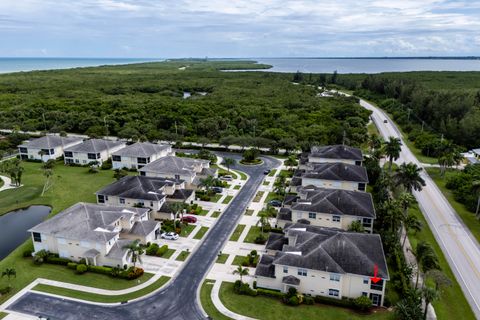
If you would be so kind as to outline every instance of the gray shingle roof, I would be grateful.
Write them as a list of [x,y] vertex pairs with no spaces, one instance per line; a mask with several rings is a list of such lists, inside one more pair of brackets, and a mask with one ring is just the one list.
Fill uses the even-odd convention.
[[160,223],[156,221],[151,220],[147,220],[145,221],[139,221],[135,222],[132,228],[130,229],[129,233],[133,235],[144,236],[146,236],[153,232],[154,230],[159,228]]
[[191,176],[195,175],[194,168],[194,164],[201,163],[209,164],[209,160],[204,160],[172,156],[167,156],[158,159],[146,165],[138,171],[147,172],[166,173],[170,174],[187,175]]
[[310,169],[306,170],[306,172],[302,174],[302,178],[307,178],[327,180],[342,181],[347,181],[367,183],[368,181],[367,171],[364,167],[360,166],[342,163],[319,163],[321,164],[316,164]]
[[299,285],[300,283],[300,279],[297,278],[297,277],[290,275],[288,276],[283,277],[282,282],[282,283],[286,284],[295,285]]
[[49,149],[71,144],[71,143],[80,142],[84,139],[76,137],[67,137],[48,135],[39,138],[30,140],[20,145],[19,147],[33,148],[38,149]]
[[298,199],[296,203],[292,204],[291,209],[295,210],[322,213],[326,213],[338,215],[348,215],[364,217],[375,218],[375,211],[371,194],[365,192],[336,189],[314,188],[310,189],[301,188],[301,191],[305,191],[305,195],[302,199]]
[[107,206],[85,203],[78,203],[61,212],[49,219],[31,228],[28,232],[38,232],[44,234],[48,234],[57,237],[81,241],[81,240],[101,242],[103,243],[107,242],[116,236],[120,232],[115,228],[114,223],[122,217],[128,219],[135,215],[143,215],[150,209],[140,208],[130,208]]
[[118,151],[113,153],[113,155],[133,157],[149,157],[153,155],[168,149],[172,147],[169,145],[157,144],[146,142],[137,142],[122,149]]
[[292,211],[288,208],[286,208],[282,207],[279,211],[277,215],[277,219],[282,220],[288,221],[292,221]]
[[266,277],[275,278],[275,265],[273,264],[274,258],[274,257],[265,254],[261,256],[260,260],[257,265],[255,272],[256,277],[257,276],[261,276]]
[[357,148],[349,146],[341,145],[332,145],[328,146],[315,146],[311,148],[311,155],[315,157],[331,159],[346,159],[359,161],[363,160],[363,156],[361,150]]
[[283,265],[342,274],[348,273],[370,277],[374,275],[374,266],[378,266],[378,276],[385,279],[389,278],[386,262],[380,236],[376,234],[357,233],[341,231],[341,230],[301,224],[287,224],[284,229],[287,236],[295,238],[295,243],[284,245],[282,251],[278,251],[272,260],[267,259],[262,267],[264,270],[270,267],[268,260],[273,265]]
[[126,143],[123,142],[100,139],[90,139],[84,141],[81,143],[71,147],[65,149],[64,151],[78,152],[89,153],[99,153],[103,151],[107,150],[111,148],[115,148]]
[[288,240],[283,234],[275,233],[270,233],[270,234],[266,243],[266,249],[271,250],[281,251],[284,245],[288,244]]
[[176,189],[173,194],[168,196],[167,198],[172,199],[184,200],[190,198],[194,192],[194,190],[188,189]]
[[116,259],[118,260],[123,258],[127,252],[129,250],[128,249],[124,247],[129,245],[133,242],[132,240],[124,239],[118,239],[112,247],[109,252],[106,256],[110,258],[111,259]]

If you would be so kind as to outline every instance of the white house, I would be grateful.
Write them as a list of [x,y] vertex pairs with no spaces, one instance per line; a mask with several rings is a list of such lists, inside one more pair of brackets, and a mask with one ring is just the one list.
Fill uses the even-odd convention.
[[43,250],[59,254],[60,257],[66,258],[76,261],[86,259],[87,263],[93,265],[123,266],[131,264],[125,246],[136,239],[140,239],[142,243],[153,241],[159,233],[160,223],[149,219],[149,208],[127,208],[84,203],[77,203],[49,219],[28,230],[31,232],[35,252]]
[[[301,293],[316,296],[323,296],[340,299],[344,297],[353,298],[364,296],[370,297],[374,306],[382,306],[384,301],[386,282],[389,278],[386,261],[380,236],[375,234],[357,233],[301,224],[288,224],[285,229],[285,235],[281,234],[271,233],[266,244],[267,254],[262,255],[255,272],[257,287],[272,289],[287,292],[290,287],[294,287]],[[375,283],[372,279],[375,275],[379,278]]]
[[300,159],[300,168],[305,170],[305,167],[308,163],[313,164],[321,163],[340,162],[348,164],[357,165],[361,165],[363,160],[363,155],[361,150],[357,148],[349,146],[343,145],[330,145],[326,146],[315,146],[311,148],[311,152],[303,154]]
[[120,169],[124,168],[131,169],[139,169],[143,167],[147,164],[172,153],[172,149],[170,145],[157,144],[146,142],[137,142],[122,149],[118,151],[112,153],[112,161],[113,169]]
[[335,228],[346,230],[355,221],[360,221],[366,231],[371,233],[375,216],[375,211],[371,194],[370,193],[336,189],[328,189],[312,187],[307,187],[298,189],[299,197],[290,206],[290,208],[282,208],[277,216],[277,226],[282,227],[286,224],[299,222],[316,226]]
[[89,139],[91,140],[86,140],[81,143],[64,149],[64,160],[65,164],[79,164],[83,165],[88,164],[95,161],[100,164],[109,159],[111,154],[120,150],[126,147],[126,143],[119,141],[113,141],[101,139]]
[[22,159],[40,160],[45,162],[51,159],[57,159],[63,156],[64,150],[66,148],[72,147],[78,144],[82,143],[83,139],[75,137],[65,137],[54,135],[45,136],[27,141],[22,144],[18,146],[20,157]]

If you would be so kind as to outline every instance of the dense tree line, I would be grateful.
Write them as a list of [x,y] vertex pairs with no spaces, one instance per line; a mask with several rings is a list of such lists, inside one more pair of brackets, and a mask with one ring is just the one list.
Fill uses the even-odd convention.
[[480,203],[480,165],[476,164],[477,165],[467,165],[464,170],[460,171],[448,172],[446,187],[453,191],[454,196],[457,201],[465,205],[468,210],[476,213],[477,217],[479,215]]

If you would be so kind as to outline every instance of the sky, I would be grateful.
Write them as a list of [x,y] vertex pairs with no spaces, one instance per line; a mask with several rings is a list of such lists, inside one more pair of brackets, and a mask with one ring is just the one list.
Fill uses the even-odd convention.
[[328,1],[298,0],[232,0],[228,1],[212,0],[0,0],[0,57],[143,57],[148,58],[215,57],[359,57],[382,56],[461,56],[480,55],[480,0],[463,1],[423,0],[332,0]]

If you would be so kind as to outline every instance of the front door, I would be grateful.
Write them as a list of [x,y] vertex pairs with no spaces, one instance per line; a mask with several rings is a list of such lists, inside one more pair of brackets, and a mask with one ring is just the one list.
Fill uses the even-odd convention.
[[372,304],[375,306],[379,306],[381,303],[381,297],[383,297],[379,294],[370,293],[370,299],[372,300]]

